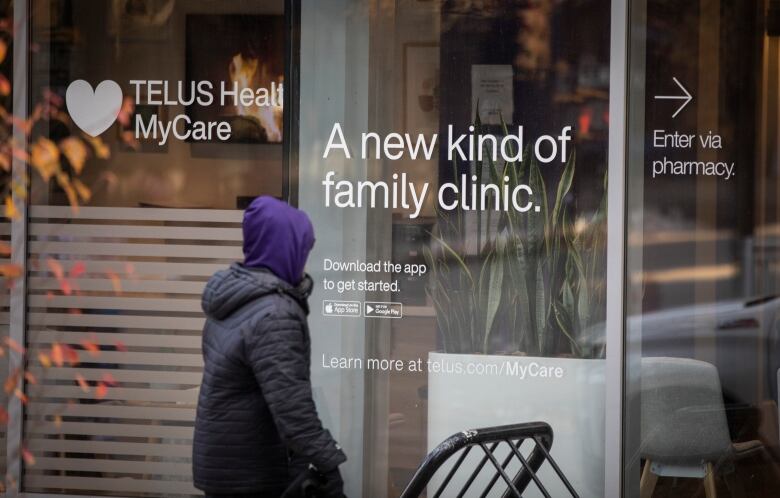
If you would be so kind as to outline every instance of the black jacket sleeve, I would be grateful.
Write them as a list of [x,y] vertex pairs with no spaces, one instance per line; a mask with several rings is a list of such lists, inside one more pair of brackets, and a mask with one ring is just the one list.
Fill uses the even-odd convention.
[[262,393],[270,410],[279,433],[286,446],[295,454],[296,458],[313,464],[321,472],[331,471],[345,461],[346,457],[329,432],[323,428],[314,404],[310,379],[308,342],[305,337],[305,328],[300,318],[292,314],[284,316],[269,316],[259,320],[257,324],[245,337],[246,353]]

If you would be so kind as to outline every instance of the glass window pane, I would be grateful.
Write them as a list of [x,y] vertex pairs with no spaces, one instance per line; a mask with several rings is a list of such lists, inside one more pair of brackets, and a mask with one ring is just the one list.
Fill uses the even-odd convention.
[[522,469],[532,465],[550,496],[604,497],[607,166],[610,84],[610,3],[602,1],[342,0],[30,0],[29,9],[28,116],[17,122],[27,141],[17,153],[28,166],[29,188],[15,191],[13,199],[29,208],[18,219],[25,232],[23,328],[29,377],[19,374],[19,399],[25,400],[21,487],[27,493],[76,496],[199,496],[191,475],[192,429],[203,364],[201,291],[211,274],[242,258],[242,209],[260,194],[282,198],[309,213],[317,236],[307,267],[315,282],[310,304],[311,374],[318,415],[349,457],[340,468],[347,496],[393,497],[414,483],[415,470],[449,437],[487,438],[484,448],[473,447],[449,480],[447,476],[465,447],[423,482],[424,495],[458,496],[500,496],[513,487],[526,498],[545,495]]
[[645,57],[632,61],[632,78],[645,84],[634,88],[629,114],[629,182],[627,358],[628,381],[626,440],[627,496],[684,496],[740,493],[746,496],[775,496],[778,488],[778,378],[776,310],[777,155],[778,43],[776,2],[756,1],[704,0],[684,4],[662,0],[632,2],[637,17],[632,21],[635,49]]
[[[31,4],[31,29],[30,94],[33,114],[54,113],[50,120],[36,123],[31,140],[45,139],[68,146],[67,174],[74,170],[89,199],[77,199],[92,206],[238,209],[246,204],[247,199],[261,194],[282,196],[284,176],[282,156],[284,66],[286,37],[283,0],[258,2],[236,1],[219,8],[212,2],[145,1],[141,2],[46,1]],[[97,87],[104,80],[117,83],[123,99],[111,104],[118,113],[115,124],[104,130],[83,110],[63,114],[68,86],[79,78]],[[67,204],[71,195],[56,177],[44,171],[45,175],[33,175],[32,203]],[[79,109],[88,109],[95,101],[78,101],[76,88],[72,90]],[[100,142],[78,140],[92,129]],[[244,90],[261,88],[266,93],[247,95]],[[82,174],[83,154],[90,161]]]
[[[535,421],[548,422],[556,433],[552,453],[580,496],[604,496],[604,304],[605,210],[609,81],[609,4],[604,2],[482,2],[401,0],[374,4],[363,2],[303,2],[301,32],[300,205],[312,215],[318,238],[309,263],[316,283],[313,299],[313,365],[322,416],[351,458],[343,467],[349,496],[399,496],[426,455],[450,435],[469,429]],[[442,496],[455,496],[479,462],[476,449]],[[548,465],[540,475],[553,496],[567,496],[567,491]],[[477,496],[492,481],[486,467],[467,494]],[[427,491],[433,496],[447,471],[441,470]],[[507,486],[499,479],[490,496],[501,494]],[[512,477],[519,469],[517,458],[507,466]],[[461,135],[460,152],[447,147]],[[496,457],[501,461],[510,450],[505,445]],[[327,145],[341,144],[340,131],[348,151]],[[531,483],[526,497],[538,492]]]
[[204,320],[200,298],[208,276],[241,258],[241,210],[258,195],[288,196],[290,167],[285,161],[284,96],[288,35],[284,1],[148,1],[34,0],[29,3],[29,113],[26,133],[30,184],[26,219],[27,237],[25,274],[27,375],[12,372],[20,390],[6,384],[6,392],[25,401],[23,438],[12,455],[25,466],[18,486],[28,493],[98,496],[202,496],[193,485],[191,456],[196,403],[202,376],[201,333]]

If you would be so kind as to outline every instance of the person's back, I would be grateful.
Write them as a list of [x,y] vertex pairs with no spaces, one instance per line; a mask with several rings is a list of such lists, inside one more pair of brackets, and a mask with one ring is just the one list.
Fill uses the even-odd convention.
[[204,375],[198,403],[193,450],[194,485],[209,495],[278,497],[295,477],[312,465],[328,478],[321,496],[342,496],[338,467],[346,458],[327,430],[322,427],[313,402],[310,381],[310,343],[306,318],[308,307],[306,300],[311,289],[311,280],[303,274],[303,267],[314,240],[310,222],[303,213],[272,198],[257,198],[247,210],[244,220],[244,264],[235,263],[229,269],[218,272],[209,280],[203,295],[203,309],[207,316],[203,334]]

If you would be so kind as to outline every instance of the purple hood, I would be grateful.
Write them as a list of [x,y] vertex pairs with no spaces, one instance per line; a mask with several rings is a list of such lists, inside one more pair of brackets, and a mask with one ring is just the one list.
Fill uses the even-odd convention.
[[302,281],[306,260],[315,242],[313,227],[308,217],[304,212],[293,207],[284,202],[268,196],[262,196],[253,200],[244,213],[243,222],[243,240],[244,266],[251,268],[267,268],[279,278],[296,287]]

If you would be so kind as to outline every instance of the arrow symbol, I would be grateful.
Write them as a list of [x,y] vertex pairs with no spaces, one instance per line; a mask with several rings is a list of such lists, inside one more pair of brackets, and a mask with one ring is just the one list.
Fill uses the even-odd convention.
[[375,310],[374,309],[371,305],[366,304],[366,313],[371,313]]
[[673,80],[682,91],[683,91],[684,95],[674,96],[655,96],[655,99],[660,100],[682,100],[684,101],[674,114],[671,116],[674,118],[693,100],[692,96],[676,77],[672,77]]

